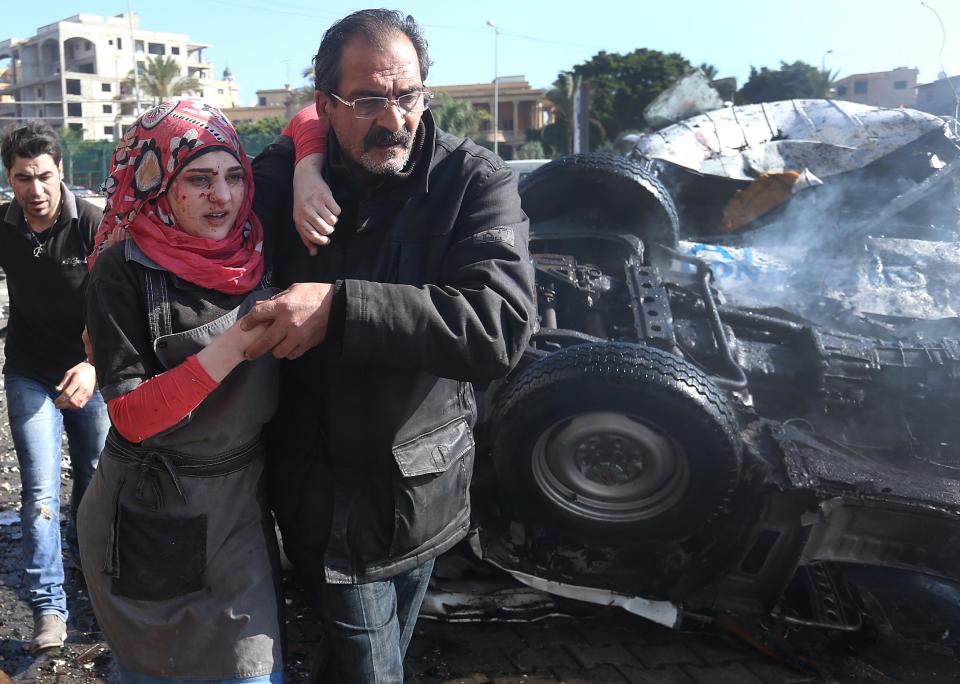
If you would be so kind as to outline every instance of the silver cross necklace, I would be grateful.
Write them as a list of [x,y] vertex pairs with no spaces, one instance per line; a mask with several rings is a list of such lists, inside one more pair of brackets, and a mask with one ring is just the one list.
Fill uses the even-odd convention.
[[63,198],[61,198],[57,213],[53,221],[48,229],[40,232],[47,234],[43,241],[40,240],[30,224],[30,223],[24,214],[24,220],[30,230],[30,234],[35,246],[32,252],[34,257],[38,258],[45,253],[47,241],[49,238],[53,227],[58,222],[63,204]]

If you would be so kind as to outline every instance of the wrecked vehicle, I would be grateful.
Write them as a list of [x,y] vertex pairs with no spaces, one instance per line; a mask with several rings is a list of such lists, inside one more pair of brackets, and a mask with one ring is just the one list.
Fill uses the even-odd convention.
[[[519,368],[484,392],[473,500],[478,530],[471,542],[476,553],[528,585],[561,596],[620,606],[671,627],[685,614],[770,614],[787,623],[856,630],[862,620],[856,597],[836,569],[844,564],[877,565],[960,581],[960,425],[953,413],[960,397],[960,332],[953,302],[935,301],[878,312],[864,311],[834,292],[834,306],[811,306],[819,282],[804,289],[752,279],[734,289],[703,256],[750,248],[751,236],[792,228],[785,210],[729,234],[713,230],[738,186],[718,206],[676,207],[691,185],[676,182],[662,160],[590,154],[562,158],[537,170],[521,183],[523,206],[531,220],[531,252],[536,270],[540,326]],[[957,166],[958,145],[941,123],[889,147],[875,136],[836,177],[896,166],[898,151],[927,172],[904,181],[914,169],[901,167],[895,188],[877,188],[869,197],[890,196],[872,207],[874,216],[898,218],[864,230],[861,215],[844,222],[822,217],[814,229],[852,227],[846,236],[814,243],[780,270],[791,277],[795,264],[822,258],[838,269],[845,251],[852,260],[895,227],[890,239],[924,242],[927,251],[885,245],[919,271],[934,270],[932,254],[942,247],[945,270],[957,266],[956,223],[936,228],[902,219],[903,196],[937,183]],[[786,166],[800,177],[830,178],[822,166]],[[734,174],[712,183],[750,183]],[[921,337],[911,323],[929,324]]]

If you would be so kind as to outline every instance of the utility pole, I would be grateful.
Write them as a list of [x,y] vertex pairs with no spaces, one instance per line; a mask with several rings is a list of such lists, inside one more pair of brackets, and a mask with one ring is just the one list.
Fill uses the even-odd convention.
[[134,25],[132,5],[132,0],[127,0],[131,50],[133,58],[134,90],[135,103],[134,104],[134,115],[139,118],[140,112],[140,100],[139,71],[136,56],[136,42],[134,36]]
[[488,20],[486,24],[494,29],[494,93],[493,116],[493,152],[498,155],[498,147],[499,127],[498,123],[499,105],[499,92],[498,69],[498,40],[499,30],[496,24]]

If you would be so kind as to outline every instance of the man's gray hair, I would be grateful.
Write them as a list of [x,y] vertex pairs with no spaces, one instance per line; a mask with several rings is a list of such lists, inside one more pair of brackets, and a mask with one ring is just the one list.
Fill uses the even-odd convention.
[[315,90],[328,94],[335,92],[339,84],[340,76],[340,61],[344,45],[352,39],[358,37],[364,39],[373,49],[382,49],[388,41],[398,34],[405,35],[413,44],[419,60],[421,81],[426,81],[430,63],[427,42],[413,17],[394,10],[380,9],[368,9],[355,12],[339,20],[326,31],[316,54],[313,59],[314,67]]

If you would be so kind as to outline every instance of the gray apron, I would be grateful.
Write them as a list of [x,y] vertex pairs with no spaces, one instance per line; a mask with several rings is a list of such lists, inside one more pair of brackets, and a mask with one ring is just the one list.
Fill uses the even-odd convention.
[[[166,431],[134,445],[111,430],[99,466],[81,504],[78,524],[85,576],[96,616],[117,659],[126,669],[147,675],[183,679],[226,679],[256,676],[282,670],[282,604],[279,591],[279,563],[275,536],[265,500],[261,428],[275,411],[277,392],[276,362],[269,354],[236,367],[190,416]],[[165,273],[147,268],[148,313],[155,353],[167,369],[198,352],[254,304],[276,292],[264,289],[251,293],[238,308],[196,329],[172,334]]]

